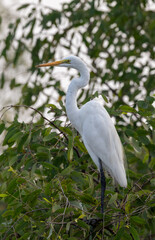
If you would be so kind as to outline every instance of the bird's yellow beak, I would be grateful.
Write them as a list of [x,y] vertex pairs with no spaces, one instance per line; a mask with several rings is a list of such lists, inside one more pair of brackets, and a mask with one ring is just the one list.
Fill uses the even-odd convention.
[[70,61],[71,60],[66,59],[64,60],[62,60],[48,63],[40,64],[35,67],[44,67],[53,66],[57,66],[64,63],[68,63],[69,65]]

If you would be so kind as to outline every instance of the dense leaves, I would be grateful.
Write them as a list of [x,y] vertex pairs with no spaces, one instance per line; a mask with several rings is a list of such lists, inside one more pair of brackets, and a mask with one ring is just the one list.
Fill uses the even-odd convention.
[[[123,1],[100,1],[96,0],[82,1],[73,0],[63,4],[61,11],[46,7],[39,0],[36,5],[25,3],[17,9],[18,18],[9,24],[6,38],[2,42],[0,57],[5,64],[5,68],[0,77],[0,88],[3,90],[7,84],[13,91],[18,88],[22,93],[17,105],[5,107],[1,110],[0,134],[3,141],[0,158],[0,233],[1,239],[65,239],[69,240],[84,239],[104,239],[119,239],[126,240],[151,239],[155,238],[154,225],[154,205],[153,198],[155,182],[154,177],[155,160],[154,103],[154,64],[153,66],[155,36],[154,32],[155,22],[155,13],[148,8],[148,1]],[[100,185],[99,174],[78,134],[71,126],[66,118],[65,105],[65,91],[59,79],[65,80],[65,74],[55,75],[50,68],[43,70],[34,68],[39,63],[46,62],[67,55],[74,54],[80,56],[87,62],[91,72],[91,78],[89,88],[81,91],[78,97],[78,101],[80,105],[101,94],[106,102],[106,109],[115,119],[117,130],[121,138],[125,150],[128,185],[126,189],[114,185],[110,176],[106,172],[107,185],[105,203],[104,222],[100,212]],[[10,110],[14,108],[14,118],[12,122],[5,117]],[[19,120],[23,110],[31,110],[24,121]],[[20,67],[26,70],[27,74],[17,75]],[[72,72],[67,73],[72,79]],[[11,75],[5,74],[11,71]]]

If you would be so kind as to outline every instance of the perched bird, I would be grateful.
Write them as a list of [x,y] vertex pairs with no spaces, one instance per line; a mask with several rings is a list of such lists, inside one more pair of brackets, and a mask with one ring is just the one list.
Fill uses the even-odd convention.
[[113,123],[108,113],[104,107],[100,103],[96,98],[88,102],[79,109],[77,106],[77,100],[76,102],[77,94],[78,90],[86,86],[89,82],[90,74],[86,65],[79,57],[73,56],[69,56],[62,60],[38,65],[37,67],[57,66],[62,67],[67,67],[76,69],[80,72],[80,77],[72,79],[67,91],[66,98],[66,109],[67,115],[74,128],[79,132],[90,156],[99,169],[101,176],[101,212],[103,213],[104,198],[104,194],[106,186],[106,182],[103,170],[104,167],[122,188],[127,186],[126,172],[125,171],[123,157],[123,150],[121,142],[117,132]]

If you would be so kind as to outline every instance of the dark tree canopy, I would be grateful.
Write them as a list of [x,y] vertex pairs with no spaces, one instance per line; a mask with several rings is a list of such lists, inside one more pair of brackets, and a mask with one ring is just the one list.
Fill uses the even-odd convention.
[[[151,239],[155,238],[154,225],[154,208],[153,197],[155,181],[154,177],[155,159],[155,123],[154,118],[155,112],[153,108],[155,84],[154,78],[155,70],[154,60],[155,56],[155,12],[148,5],[149,1],[145,0],[114,1],[90,0],[73,0],[62,5],[62,10],[58,11],[43,5],[40,0],[35,4],[25,3],[17,9],[17,18],[7,26],[7,37],[1,40],[0,55],[0,61],[3,68],[0,74],[0,87],[5,99],[9,99],[6,90],[15,95],[17,89],[20,94],[14,105],[4,106],[1,111],[0,130],[2,146],[0,156],[0,239],[61,239],[65,240],[90,239],[105,239],[128,240]],[[37,64],[55,60],[71,54],[79,56],[87,63],[91,73],[90,86],[80,91],[78,98],[79,106],[96,96],[101,95],[105,101],[105,106],[110,115],[115,118],[116,127],[122,141],[126,157],[128,187],[124,189],[113,184],[113,180],[107,175],[107,187],[106,191],[104,225],[100,211],[100,183],[97,169],[87,152],[78,133],[71,126],[66,116],[65,107],[65,80],[73,78],[73,71],[59,72],[59,70],[34,68]],[[12,110],[13,120],[5,116]],[[6,23],[0,18],[1,25]],[[20,120],[24,113],[25,119]],[[93,223],[88,219],[94,219]]]

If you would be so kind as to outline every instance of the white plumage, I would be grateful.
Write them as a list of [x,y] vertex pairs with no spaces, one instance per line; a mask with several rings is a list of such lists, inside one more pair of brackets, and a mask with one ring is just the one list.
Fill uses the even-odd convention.
[[[71,82],[68,88],[66,98],[66,109],[68,117],[73,126],[75,127],[82,137],[84,143],[92,159],[97,166],[101,173],[101,177],[104,178],[100,183],[104,185],[102,190],[103,194],[101,197],[101,203],[104,199],[105,183],[105,179],[102,174],[102,167],[106,169],[117,182],[123,187],[127,187],[127,182],[123,158],[123,150],[121,142],[114,125],[108,113],[104,107],[100,103],[96,98],[93,100],[86,103],[80,110],[77,106],[76,97],[77,99],[77,93],[79,89],[84,87],[89,83],[90,75],[86,65],[80,58],[74,56],[70,56],[60,61],[44,64],[39,65],[38,67],[51,66],[70,67],[78,70],[80,74],[80,78],[74,78]],[[101,204],[102,211],[103,213],[103,207]]]
[[[83,119],[82,128],[80,132],[85,145],[91,157],[99,169],[98,157],[102,160],[103,166],[114,178],[123,188],[127,186],[126,174],[125,173],[123,157],[123,151],[122,146],[120,140],[113,123],[109,115],[105,109],[97,101],[93,100],[85,105],[80,111],[81,115],[84,115],[85,119]],[[91,110],[96,110],[94,115]]]
[[[78,57],[72,56],[65,59],[71,59],[70,66],[76,69],[80,72],[80,78],[73,79],[68,89],[66,97],[66,108],[68,117],[73,125],[81,135],[84,143],[92,159],[99,169],[99,163],[98,159],[101,158],[103,166],[120,185],[120,186],[125,187],[127,186],[126,173],[125,174],[123,155],[123,150],[121,142],[114,125],[108,113],[104,107],[100,103],[96,98],[86,103],[80,110],[77,106],[76,99],[78,89],[87,85],[90,77],[89,72],[85,64]],[[63,66],[64,64],[59,65]]]

